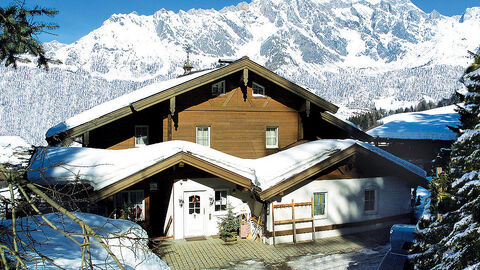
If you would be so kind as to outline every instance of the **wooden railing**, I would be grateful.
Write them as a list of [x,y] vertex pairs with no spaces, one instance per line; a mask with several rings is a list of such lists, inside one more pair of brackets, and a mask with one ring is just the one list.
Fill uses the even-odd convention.
[[[292,224],[293,238],[293,243],[297,243],[296,236],[296,224],[299,223],[312,222],[312,240],[315,241],[315,234],[314,213],[313,198],[311,202],[301,202],[295,203],[293,198],[291,204],[277,204],[275,205],[272,201],[271,207],[271,211],[272,211],[271,215],[272,219],[273,242],[274,246],[276,244],[275,239],[275,226],[278,225]],[[275,208],[291,208],[292,212],[291,219],[283,220],[279,220],[275,221]],[[311,217],[305,218],[306,217],[300,218],[295,218],[295,207],[308,207],[308,205],[311,209]]]

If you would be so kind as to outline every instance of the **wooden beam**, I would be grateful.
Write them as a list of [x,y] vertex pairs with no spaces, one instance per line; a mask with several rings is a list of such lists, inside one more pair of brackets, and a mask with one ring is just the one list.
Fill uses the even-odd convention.
[[83,136],[83,143],[84,147],[87,147],[89,144],[89,131],[88,131],[84,133]]
[[247,86],[248,82],[248,69],[246,68],[243,69],[243,74],[242,79],[245,87]]
[[310,115],[310,113],[311,105],[309,100],[306,100],[305,103],[305,108],[306,116],[309,117]]
[[294,199],[292,199],[291,207],[292,209],[292,221],[293,237],[293,243],[296,244],[296,231],[295,214],[295,206]]
[[169,111],[170,109],[170,114],[173,116],[175,112],[175,105],[176,97],[174,96],[170,98],[170,104]]
[[172,115],[170,114],[168,114],[167,119],[167,141],[169,141],[173,140],[173,136],[172,125],[173,127]]

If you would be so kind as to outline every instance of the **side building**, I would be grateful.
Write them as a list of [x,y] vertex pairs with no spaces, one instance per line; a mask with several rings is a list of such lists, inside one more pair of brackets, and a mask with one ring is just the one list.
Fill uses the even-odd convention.
[[[434,173],[437,166],[442,164],[435,164],[434,161],[443,149],[449,149],[452,144],[456,139],[457,135],[453,130],[460,125],[460,115],[455,111],[456,105],[452,105],[419,112],[402,113],[389,116],[378,120],[383,124],[366,132],[374,138],[375,144],[382,149],[387,151],[420,167],[429,173]],[[436,163],[442,163],[441,158]]]
[[[230,205],[238,215],[260,218],[263,228],[262,236],[266,242],[287,242],[371,229],[407,219],[410,212],[410,191],[417,186],[426,184],[424,171],[417,167],[363,141],[371,141],[372,137],[336,117],[337,107],[247,58],[243,58],[217,69],[190,73],[172,80],[156,83],[105,103],[72,117],[50,129],[47,133],[48,149],[37,152],[32,161],[31,167],[42,170],[30,172],[29,179],[38,183],[61,185],[79,181],[92,187],[90,200],[103,207],[105,216],[124,217],[125,211],[148,230],[151,235],[178,238],[218,235],[217,222],[225,213]],[[298,215],[294,218],[280,206],[293,201]],[[64,147],[72,143],[79,144],[84,147]]]

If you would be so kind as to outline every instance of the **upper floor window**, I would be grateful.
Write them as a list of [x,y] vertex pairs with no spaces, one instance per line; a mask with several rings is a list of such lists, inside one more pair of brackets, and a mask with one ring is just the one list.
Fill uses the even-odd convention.
[[196,143],[205,146],[210,147],[210,127],[208,126],[197,126],[196,129]]
[[212,84],[212,94],[213,96],[217,96],[220,95],[225,94],[225,80]]
[[317,192],[313,194],[314,200],[313,204],[314,210],[314,215],[320,217],[325,217],[326,215],[326,208],[327,196],[327,192]]
[[143,190],[128,190],[126,191],[122,191],[115,194],[114,199],[114,204],[118,214],[117,218],[120,218],[137,221],[140,220],[144,220],[145,214],[144,215],[145,210],[144,199],[144,194]]
[[146,125],[136,125],[135,128],[135,147],[137,147],[144,146],[148,144],[148,135],[149,127]]
[[266,148],[278,148],[278,127],[266,127]]
[[262,86],[254,82],[252,84],[252,90],[253,96],[264,96],[265,94],[265,88]]
[[227,190],[216,190],[215,193],[215,211],[223,211],[227,210]]
[[365,195],[364,202],[364,211],[368,213],[371,213],[376,211],[376,189],[374,188],[366,188],[364,192],[364,197]]

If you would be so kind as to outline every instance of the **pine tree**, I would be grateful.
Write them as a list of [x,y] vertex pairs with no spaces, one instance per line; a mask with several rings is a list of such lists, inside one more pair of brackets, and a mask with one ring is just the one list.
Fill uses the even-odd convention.
[[451,148],[451,157],[446,172],[433,180],[431,187],[430,218],[426,221],[417,238],[411,257],[416,269],[467,269],[480,269],[480,126],[479,122],[480,112],[480,55],[476,54],[474,62],[466,71],[462,79],[469,92],[465,95],[465,104],[459,111],[461,117],[460,136]]
[[51,17],[59,12],[53,9],[44,9],[37,7],[30,9],[25,8],[23,3],[19,1],[19,4],[0,9],[0,62],[4,62],[7,67],[11,65],[17,69],[17,62],[30,62],[30,60],[23,55],[28,54],[37,58],[37,66],[48,68],[48,64],[51,60],[45,56],[45,52],[40,42],[35,38],[38,33],[43,32],[48,29],[53,29],[59,27],[54,24],[37,23],[33,21],[33,17],[45,15]]

